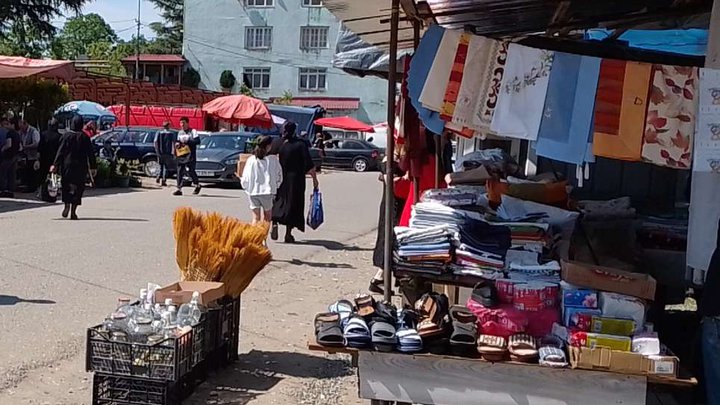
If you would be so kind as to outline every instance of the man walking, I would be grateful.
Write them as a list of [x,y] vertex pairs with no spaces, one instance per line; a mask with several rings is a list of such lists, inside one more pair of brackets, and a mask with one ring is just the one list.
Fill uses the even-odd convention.
[[30,125],[25,119],[19,121],[19,131],[21,138],[23,152],[26,157],[26,162],[22,177],[24,185],[27,187],[29,192],[33,192],[37,187],[37,172],[39,169],[39,147],[41,138],[38,130]]
[[201,190],[198,177],[195,169],[196,165],[196,152],[197,146],[200,142],[200,138],[196,131],[189,126],[189,119],[185,117],[180,118],[181,129],[178,133],[174,149],[174,155],[178,166],[177,179],[177,190],[172,194],[178,196],[182,195],[182,189],[184,177],[186,173],[190,176],[195,187],[193,193],[197,195]]
[[156,183],[160,183],[163,187],[167,186],[166,181],[170,162],[171,164],[173,160],[173,146],[176,140],[174,133],[170,131],[170,122],[163,122],[163,130],[158,133],[155,139],[154,145],[159,165],[159,171],[156,179]]
[[0,126],[4,128],[6,132],[6,140],[0,149],[2,156],[0,163],[0,197],[14,198],[14,193],[16,185],[17,173],[17,167],[18,155],[21,149],[21,138],[19,134],[16,130],[16,119],[11,120],[4,116],[0,121]]

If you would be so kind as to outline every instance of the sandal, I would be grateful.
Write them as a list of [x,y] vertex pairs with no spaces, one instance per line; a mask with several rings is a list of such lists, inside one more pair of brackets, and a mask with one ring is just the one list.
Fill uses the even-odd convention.
[[421,319],[417,328],[419,335],[424,339],[436,336],[441,335],[445,332],[446,317],[448,312],[448,299],[444,294],[430,293],[426,293],[415,303],[415,308]]
[[478,303],[487,308],[492,308],[498,306],[498,295],[497,290],[494,284],[488,281],[481,281],[474,286],[471,297],[474,301]]
[[480,335],[478,338],[478,345],[477,350],[486,361],[497,362],[505,360],[508,351],[505,338],[499,336],[485,335]]
[[397,344],[396,330],[395,325],[385,321],[374,321],[371,326],[371,339],[374,349],[381,352],[390,352],[394,350]]
[[370,331],[364,319],[360,316],[354,314],[347,318],[343,333],[345,341],[345,345],[348,347],[357,348],[367,348],[371,343],[371,338]]
[[478,334],[477,325],[477,317],[466,308],[459,305],[455,305],[450,310],[450,316],[452,320],[453,331],[449,341],[452,353],[459,356],[464,356],[471,353],[476,350],[477,334]]
[[344,346],[344,338],[343,333],[339,326],[340,318],[339,314],[335,313],[321,313],[316,315],[314,322],[315,326],[316,342],[320,345],[326,347],[340,347]]
[[509,342],[509,350],[511,359],[515,361],[530,363],[537,361],[538,357],[537,340],[533,337],[527,334],[517,334],[510,337]]
[[375,303],[373,297],[368,295],[361,295],[355,298],[355,302],[357,309],[357,314],[362,317],[369,317],[375,313],[374,305]]
[[559,338],[553,335],[549,335],[541,339],[539,353],[539,364],[545,366],[556,368],[563,368],[568,366],[567,358],[564,349],[564,342]]
[[332,304],[328,308],[328,312],[335,313],[339,314],[341,321],[349,317],[353,313],[354,309],[353,303],[348,300],[339,300]]

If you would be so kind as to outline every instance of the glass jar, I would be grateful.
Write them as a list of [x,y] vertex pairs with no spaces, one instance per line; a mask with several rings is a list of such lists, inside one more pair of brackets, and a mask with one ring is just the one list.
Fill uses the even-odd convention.
[[130,330],[130,340],[135,343],[147,343],[149,336],[156,334],[152,324],[152,318],[150,317],[137,316],[131,321]]
[[126,314],[122,312],[116,311],[109,316],[103,323],[103,329],[109,334],[111,334],[118,331],[123,332],[127,332],[127,318]]

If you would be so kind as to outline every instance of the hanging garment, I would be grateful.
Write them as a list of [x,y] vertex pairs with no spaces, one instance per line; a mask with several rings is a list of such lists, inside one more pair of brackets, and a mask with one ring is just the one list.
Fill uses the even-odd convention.
[[[422,159],[427,153],[427,147],[425,143],[426,138],[424,132],[421,133],[419,123],[418,114],[410,101],[408,90],[406,78],[402,83],[397,111],[398,131],[398,143],[403,142],[402,150],[404,152],[400,160],[402,169],[410,174],[410,177],[418,177],[422,166]],[[405,71],[408,71],[412,59],[408,56],[405,61]]]
[[687,246],[687,266],[694,269],[707,270],[713,252],[716,246],[718,220],[720,216],[720,206],[716,197],[720,194],[720,70],[708,69],[699,69],[699,85],[698,96],[699,102],[694,143],[693,170],[692,174]]
[[442,107],[446,88],[449,80],[460,38],[461,32],[453,30],[445,30],[434,58],[419,99],[423,106],[433,111],[440,112]]
[[641,151],[651,72],[651,65],[642,63],[617,60],[603,59],[601,65],[595,105],[593,151],[595,156],[631,161],[641,161]]
[[440,113],[440,117],[445,121],[452,121],[453,116],[458,98],[459,91],[463,78],[463,74],[468,54],[469,43],[472,35],[464,32],[460,35],[454,60],[446,87],[442,107]]
[[583,164],[588,160],[586,154],[591,133],[595,100],[601,61],[600,58],[562,53],[557,52],[554,57],[543,115],[535,148],[537,155],[564,162],[579,165]]
[[697,89],[698,83],[697,68],[659,65],[653,65],[652,85],[650,91],[642,152],[642,159],[657,165],[683,169],[690,169],[692,152],[693,136],[695,129],[695,117],[697,109]]
[[553,56],[552,51],[531,48],[516,44],[510,44],[498,101],[492,119],[490,129],[499,135],[519,139],[536,140],[538,133],[548,86]]
[[436,54],[439,48],[445,30],[441,27],[437,25],[431,25],[426,32],[413,56],[407,76],[408,88],[408,93],[412,104],[425,127],[438,134],[442,133],[444,128],[445,123],[440,117],[438,112],[432,111],[424,107],[419,99],[426,82]]

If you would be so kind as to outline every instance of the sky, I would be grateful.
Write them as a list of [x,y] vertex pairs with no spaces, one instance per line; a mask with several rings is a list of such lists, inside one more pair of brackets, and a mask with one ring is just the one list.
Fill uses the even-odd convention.
[[[120,38],[127,40],[131,39],[136,32],[137,4],[137,0],[96,0],[89,3],[83,8],[82,13],[85,14],[96,13],[103,17],[108,24],[112,27]],[[143,25],[141,28],[141,34],[149,38],[154,36],[148,25],[153,22],[162,21],[158,11],[150,1],[145,0],[141,0],[141,13],[140,20]],[[65,21],[64,17],[52,22],[61,29]]]

